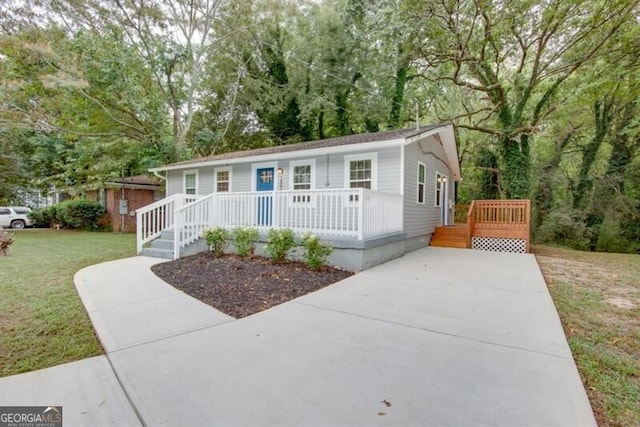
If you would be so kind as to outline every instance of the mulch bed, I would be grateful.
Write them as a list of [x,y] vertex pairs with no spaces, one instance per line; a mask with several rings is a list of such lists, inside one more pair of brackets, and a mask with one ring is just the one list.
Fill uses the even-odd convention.
[[205,252],[173,261],[154,265],[151,270],[164,281],[193,297],[235,318],[240,318],[248,316],[322,288],[348,277],[354,273],[329,267],[323,267],[315,271],[308,269],[305,264],[294,262],[274,264],[268,259],[259,257],[243,258],[233,255],[226,255],[217,259],[212,253]]

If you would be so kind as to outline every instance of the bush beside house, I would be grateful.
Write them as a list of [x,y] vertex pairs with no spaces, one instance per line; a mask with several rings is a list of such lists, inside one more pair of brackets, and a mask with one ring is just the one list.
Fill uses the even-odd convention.
[[72,229],[91,230],[103,229],[102,220],[106,212],[105,208],[99,202],[83,199],[65,201],[53,206],[33,211],[30,216],[36,226],[42,227],[51,226],[58,224],[64,228]]

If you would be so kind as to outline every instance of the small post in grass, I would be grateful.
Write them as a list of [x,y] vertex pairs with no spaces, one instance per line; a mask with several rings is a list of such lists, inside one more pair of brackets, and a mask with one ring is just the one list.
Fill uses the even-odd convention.
[[8,256],[8,249],[11,244],[15,242],[11,235],[7,232],[1,227],[0,228],[0,256]]

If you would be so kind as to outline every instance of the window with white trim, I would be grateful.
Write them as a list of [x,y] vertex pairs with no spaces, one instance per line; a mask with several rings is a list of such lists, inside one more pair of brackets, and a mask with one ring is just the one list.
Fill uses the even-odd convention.
[[231,191],[231,168],[216,168],[215,171],[215,186],[216,192],[227,192]]
[[372,163],[371,159],[364,159],[360,160],[351,160],[349,163],[349,188],[362,188],[371,189],[372,173]]
[[439,173],[436,173],[435,190],[435,204],[436,208],[441,206],[441,202],[443,186],[444,181],[446,181],[446,177],[445,177]]
[[190,194],[194,195],[197,194],[198,176],[198,171],[185,171],[183,174],[183,190],[184,194]]
[[[291,177],[290,180],[290,189],[298,191],[310,190],[314,188],[315,164],[315,160],[307,160],[305,161],[293,161],[289,163],[290,168],[289,168]],[[311,202],[311,194],[308,193],[303,195],[293,195],[293,203],[307,203]]]
[[[354,189],[361,188],[375,190],[377,189],[377,153],[369,153],[365,154],[358,154],[345,156],[345,183],[349,188]],[[357,196],[353,195],[349,197],[349,201],[357,201]]]
[[302,165],[294,166],[292,171],[293,179],[293,190],[307,190],[311,189],[311,164]]
[[376,169],[377,165],[377,153],[368,153],[370,154],[353,155],[345,156],[345,166],[346,178],[345,180],[349,188],[364,188],[373,190],[377,189],[376,177],[377,177]]
[[418,162],[417,185],[417,204],[425,204],[426,182],[426,166],[424,163]]

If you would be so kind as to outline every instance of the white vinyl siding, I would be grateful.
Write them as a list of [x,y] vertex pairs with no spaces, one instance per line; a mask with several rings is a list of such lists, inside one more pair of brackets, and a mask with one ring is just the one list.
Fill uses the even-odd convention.
[[[408,238],[430,235],[441,222],[441,208],[435,205],[435,193],[433,185],[436,172],[443,174],[448,174],[448,166],[444,161],[446,155],[441,144],[434,137],[427,137],[415,143],[410,144],[405,147],[405,178],[404,217],[404,228]],[[418,198],[416,181],[419,163],[423,163],[426,167],[425,200],[424,204],[415,203]],[[449,183],[448,187],[450,192],[447,197],[453,199],[453,183]]]
[[[382,148],[376,152],[364,152],[360,154],[355,153],[346,155],[340,154],[323,155],[315,158],[301,157],[281,165],[285,171],[282,181],[282,190],[293,190],[292,166],[303,164],[311,164],[311,189],[326,189],[349,188],[349,176],[345,169],[349,164],[344,159],[363,159],[372,158],[372,188],[378,191],[399,194],[401,190],[402,169],[400,163],[400,149],[396,147]],[[230,179],[230,192],[247,192],[255,188],[255,170],[252,174],[252,165],[249,160],[247,163],[237,163],[232,166],[213,166],[189,169],[198,173],[198,194],[206,195],[216,191],[216,170],[227,167],[232,169]],[[180,170],[167,171],[167,196],[184,192],[184,172]],[[410,185],[415,188],[415,176],[416,172],[414,166]],[[415,204],[415,190],[411,202]],[[274,167],[277,171],[277,163],[271,163]]]
[[167,171],[166,179],[167,177],[166,186],[166,196],[170,196],[174,194],[182,193],[183,189],[183,175],[182,171]]
[[254,180],[254,176],[252,173],[251,165],[252,164],[248,163],[244,164],[237,164],[233,165],[233,175],[232,192],[245,192],[252,191],[252,183]]
[[[317,167],[316,170],[316,188],[320,189],[331,188],[349,188],[348,164],[344,159],[357,158],[364,158],[372,153],[371,152],[360,154],[333,154],[329,156],[323,156],[316,158]],[[377,158],[374,170],[376,191],[399,194],[401,189],[401,181],[400,150],[396,147],[391,147],[378,150],[375,154]],[[329,162],[329,166],[327,169],[327,157]]]

